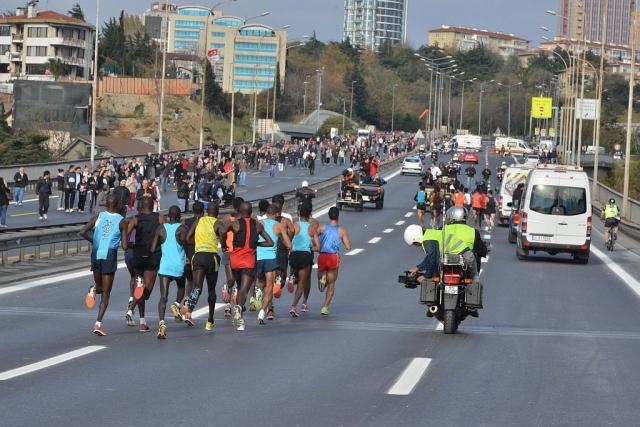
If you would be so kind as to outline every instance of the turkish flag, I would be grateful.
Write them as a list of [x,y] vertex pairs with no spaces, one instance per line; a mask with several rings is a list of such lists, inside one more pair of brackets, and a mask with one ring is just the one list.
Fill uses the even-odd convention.
[[430,110],[427,108],[425,108],[421,114],[419,116],[419,120],[423,119],[428,113],[429,115]]

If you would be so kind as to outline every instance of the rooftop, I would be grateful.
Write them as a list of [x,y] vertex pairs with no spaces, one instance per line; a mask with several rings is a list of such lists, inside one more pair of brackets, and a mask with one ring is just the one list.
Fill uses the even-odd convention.
[[0,17],[0,24],[13,23],[27,23],[31,24],[36,23],[43,23],[49,24],[54,23],[80,26],[93,29],[93,26],[85,21],[52,11],[43,11],[37,13],[37,16],[29,18],[27,15],[21,16],[14,16]]
[[452,32],[457,33],[461,33],[475,35],[480,35],[495,38],[507,40],[515,40],[528,41],[528,40],[514,35],[500,32],[496,32],[482,29],[471,28],[459,26],[454,26],[442,25],[441,27],[428,31],[431,33],[448,33]]
[[[115,156],[121,156],[125,157],[145,155],[149,152],[153,152],[156,148],[152,145],[136,139],[130,138],[123,138],[100,136],[96,136],[96,146],[105,150],[111,153]],[[87,145],[91,145],[91,137],[86,135],[77,136],[77,142]]]

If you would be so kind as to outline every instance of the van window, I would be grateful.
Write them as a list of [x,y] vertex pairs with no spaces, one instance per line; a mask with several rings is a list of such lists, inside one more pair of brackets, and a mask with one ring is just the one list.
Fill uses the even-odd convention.
[[572,216],[586,213],[586,192],[584,188],[560,186],[536,185],[533,188],[530,203],[530,209],[535,212],[547,215],[551,215]]

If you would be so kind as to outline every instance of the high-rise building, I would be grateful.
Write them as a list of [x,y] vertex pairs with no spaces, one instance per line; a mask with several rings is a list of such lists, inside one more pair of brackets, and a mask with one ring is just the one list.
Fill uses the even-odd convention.
[[352,45],[372,50],[376,50],[387,42],[393,45],[406,42],[406,28],[408,0],[345,0],[344,27],[343,40],[349,40]]
[[601,42],[603,18],[605,11],[605,3],[607,3],[607,26],[606,43],[614,45],[630,45],[630,30],[632,13],[636,10],[636,0],[559,0],[557,37],[563,39],[585,40],[593,42]]

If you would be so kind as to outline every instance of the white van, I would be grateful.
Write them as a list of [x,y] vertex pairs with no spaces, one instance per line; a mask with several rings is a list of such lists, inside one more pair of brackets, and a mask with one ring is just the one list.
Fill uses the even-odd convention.
[[453,147],[457,151],[462,152],[468,149],[472,149],[477,152],[481,151],[482,144],[482,140],[480,136],[474,135],[457,135],[452,138],[446,143],[448,147]]
[[520,208],[520,221],[517,231],[517,243],[516,254],[519,259],[526,259],[530,252],[546,252],[552,255],[562,252],[572,254],[575,261],[582,264],[588,263],[590,248],[592,224],[592,210],[589,181],[587,175],[579,166],[540,165],[531,171],[527,180]]
[[520,139],[508,137],[496,137],[494,144],[494,148],[496,152],[501,150],[503,147],[506,151],[510,149],[512,154],[532,154],[533,152],[532,148],[524,141]]
[[508,167],[505,171],[500,190],[499,197],[499,220],[501,224],[503,224],[510,219],[509,218],[513,209],[512,204],[512,200],[513,192],[520,183],[524,183],[533,167],[525,164],[526,165],[520,165]]

